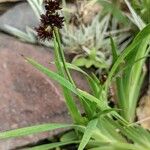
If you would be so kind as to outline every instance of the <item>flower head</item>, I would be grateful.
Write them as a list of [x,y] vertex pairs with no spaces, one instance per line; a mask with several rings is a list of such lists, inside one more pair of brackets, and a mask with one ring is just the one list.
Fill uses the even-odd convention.
[[45,0],[45,9],[50,12],[52,13],[56,13],[54,12],[61,9],[60,4],[58,0]]
[[48,39],[46,40],[50,40],[53,36],[52,30],[50,26],[46,26],[48,27],[40,25],[38,28],[35,28],[36,32],[37,30],[38,36],[39,38],[44,41],[44,40]]
[[64,17],[60,17],[60,16],[57,12],[56,14],[52,14],[46,13],[46,15],[41,15],[41,23],[45,26],[50,25],[52,27],[56,27],[61,29],[63,25]]
[[52,38],[53,37],[53,33],[54,27],[61,29],[63,25],[64,17],[61,17],[58,13],[57,11],[61,9],[60,4],[58,0],[45,0],[45,5],[46,13],[41,15],[41,19],[40,19],[41,21],[40,26],[37,28],[34,29],[37,31],[38,37],[42,40],[46,40],[46,39],[48,40]]

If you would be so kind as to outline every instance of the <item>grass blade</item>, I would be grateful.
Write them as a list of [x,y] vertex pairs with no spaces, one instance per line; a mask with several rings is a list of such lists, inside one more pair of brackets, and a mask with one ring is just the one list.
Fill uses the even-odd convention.
[[107,91],[111,82],[111,80],[114,75],[116,71],[120,65],[124,60],[126,56],[130,54],[130,52],[132,52],[137,45],[141,43],[142,40],[143,42],[143,37],[146,37],[150,35],[150,24],[149,24],[140,32],[139,33],[135,38],[132,43],[132,44],[129,45],[122,53],[118,58],[111,69],[110,73],[109,71],[109,77],[108,75],[107,82],[106,80],[104,87],[105,85],[105,87]]
[[36,146],[32,148],[26,148],[26,150],[48,150],[56,148],[67,145],[73,144],[77,144],[81,141],[69,141],[67,142],[58,142],[49,144],[39,145],[41,146]]
[[94,119],[96,120],[91,120],[88,124],[85,131],[82,139],[79,146],[78,150],[83,150],[89,141],[93,133],[93,131],[96,127],[98,120],[99,119]]
[[68,80],[64,78],[60,75],[59,74],[49,70],[49,69],[43,66],[34,60],[30,58],[25,58],[27,61],[28,62],[31,64],[40,71],[52,79],[56,81],[61,85],[62,85],[67,88],[71,91],[75,93],[76,93],[76,89],[75,88]]
[[46,131],[50,131],[61,128],[65,128],[74,127],[74,125],[68,124],[59,124],[53,123],[55,124],[47,124],[37,125],[29,127],[22,128],[14,130],[7,131],[3,132],[0,133],[0,139],[5,139],[17,137],[25,136],[37,133],[45,132]]

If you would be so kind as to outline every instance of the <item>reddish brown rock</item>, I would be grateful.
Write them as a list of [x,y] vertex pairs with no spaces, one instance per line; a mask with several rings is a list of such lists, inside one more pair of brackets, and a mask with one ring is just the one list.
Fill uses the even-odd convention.
[[[18,41],[6,35],[0,34],[0,131],[8,130],[37,124],[57,122],[68,122],[70,121],[64,101],[60,88],[57,83],[48,78],[37,70],[31,65],[27,63],[21,55],[22,54],[26,56],[30,57],[36,60],[46,66],[52,70],[55,70],[54,66],[48,62],[53,61],[53,54],[47,49],[38,46],[25,44]],[[46,138],[46,137],[50,136],[49,132],[44,134],[34,136],[30,136],[23,138],[7,140],[8,141],[0,141],[0,149],[5,150],[11,149],[17,146],[25,145],[26,144],[36,142],[40,139]],[[79,88],[86,89],[86,83],[83,79],[80,74],[74,72],[74,75],[79,84]]]
[[137,113],[138,123],[142,125],[141,126],[145,128],[150,129],[150,85],[147,93],[147,94],[143,96],[140,100],[139,107],[137,109]]

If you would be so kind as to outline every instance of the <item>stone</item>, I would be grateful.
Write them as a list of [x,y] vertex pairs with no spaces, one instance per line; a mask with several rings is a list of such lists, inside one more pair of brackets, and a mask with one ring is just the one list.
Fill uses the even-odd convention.
[[147,128],[145,129],[150,129],[150,85],[147,93],[147,94],[143,96],[140,100],[140,101],[139,105],[137,109],[137,113],[138,123],[140,123],[142,127]]
[[5,23],[7,25],[9,25],[18,29],[22,31],[26,31],[26,27],[28,26],[32,28],[36,27],[37,26],[39,22],[33,11],[28,3],[23,2],[18,4],[14,7],[13,8],[8,10],[7,12],[0,16],[0,30],[6,31],[4,27]]
[[5,2],[13,2],[24,1],[22,0],[0,0],[0,3]]
[[[0,131],[4,131],[38,124],[59,122],[64,123],[70,122],[71,120],[68,114],[67,109],[65,105],[63,96],[59,85],[34,68],[31,64],[27,63],[21,55],[27,56],[36,60],[40,63],[54,71],[56,70],[53,64],[49,63],[54,60],[52,51],[46,48],[42,47],[19,42],[19,41],[13,38],[0,33],[0,95]],[[31,143],[35,143],[42,139],[44,139],[57,133],[57,132],[48,132],[40,134],[26,137],[0,141],[0,149],[5,150],[13,149],[13,148]],[[78,86],[79,87],[84,90],[88,90],[86,81],[82,75],[76,72],[73,72],[73,75]]]
[[0,0],[0,16],[2,14],[11,8],[15,6],[15,4],[18,4],[16,3],[21,2],[25,0]]

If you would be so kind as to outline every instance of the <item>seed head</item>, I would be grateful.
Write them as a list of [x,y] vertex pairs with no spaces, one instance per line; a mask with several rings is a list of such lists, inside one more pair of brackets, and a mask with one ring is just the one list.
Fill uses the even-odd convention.
[[62,28],[64,20],[64,17],[61,17],[58,13],[57,11],[61,9],[60,4],[58,0],[45,0],[45,5],[46,13],[41,15],[41,19],[40,20],[41,22],[39,27],[34,29],[37,31],[38,37],[42,40],[46,40],[46,39],[48,40],[52,38],[53,37],[53,33],[54,27],[56,27],[60,29]]
[[47,39],[48,40],[50,40],[53,36],[52,30],[50,26],[46,26],[48,27],[40,25],[37,29],[36,27],[35,29],[37,32],[39,39],[43,40],[43,41]]
[[56,11],[61,9],[60,5],[59,0],[45,0],[45,9],[51,13],[55,13]]
[[46,15],[41,15],[41,23],[45,26],[51,25],[49,26],[54,27],[56,27],[61,29],[63,25],[64,17],[59,17],[61,16],[57,13],[53,14],[46,13]]

